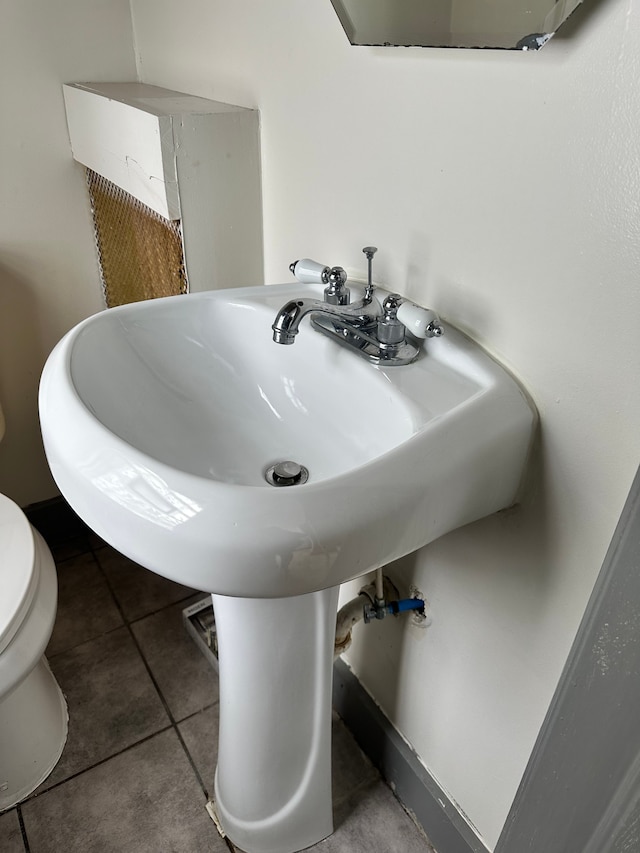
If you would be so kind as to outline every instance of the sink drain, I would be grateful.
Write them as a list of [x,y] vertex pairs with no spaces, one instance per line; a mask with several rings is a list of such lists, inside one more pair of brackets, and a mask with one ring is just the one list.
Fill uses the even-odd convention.
[[275,464],[268,469],[265,474],[265,478],[269,484],[278,487],[292,486],[305,483],[308,479],[309,475],[308,469],[296,462],[289,460],[284,460]]

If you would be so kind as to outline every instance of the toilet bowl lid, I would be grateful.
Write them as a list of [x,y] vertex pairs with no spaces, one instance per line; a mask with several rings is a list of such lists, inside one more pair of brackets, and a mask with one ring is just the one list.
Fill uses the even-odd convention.
[[6,647],[16,632],[31,604],[38,581],[35,556],[35,543],[32,529],[25,515],[17,505],[4,495],[0,495],[0,652]]

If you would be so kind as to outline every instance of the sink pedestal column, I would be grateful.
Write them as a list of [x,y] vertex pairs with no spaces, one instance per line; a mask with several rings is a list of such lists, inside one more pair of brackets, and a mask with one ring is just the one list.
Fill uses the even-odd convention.
[[333,832],[331,790],[331,706],[333,657],[338,587],[314,593],[279,599],[249,599],[212,595],[218,638],[220,693],[220,721],[218,763],[215,780],[215,800],[218,817],[229,838],[247,853],[293,853],[318,842]]

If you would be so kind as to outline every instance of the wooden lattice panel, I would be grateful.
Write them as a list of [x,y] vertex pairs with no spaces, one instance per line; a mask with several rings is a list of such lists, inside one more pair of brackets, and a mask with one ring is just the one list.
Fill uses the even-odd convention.
[[180,222],[166,219],[134,197],[94,171],[87,169],[87,181],[91,201],[96,241],[105,300],[108,307],[154,298],[187,293],[187,282]]

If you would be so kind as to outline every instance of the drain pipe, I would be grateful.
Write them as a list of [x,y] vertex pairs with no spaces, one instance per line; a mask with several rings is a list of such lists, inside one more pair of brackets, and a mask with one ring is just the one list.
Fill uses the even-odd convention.
[[362,620],[367,624],[374,619],[382,620],[387,614],[396,615],[403,612],[416,611],[423,615],[425,611],[425,603],[422,598],[416,597],[405,599],[399,599],[399,594],[397,589],[390,579],[382,576],[382,569],[377,569],[374,581],[365,586],[359,591],[358,596],[350,600],[339,610],[337,615],[334,651],[334,658],[338,656],[348,649],[352,641],[352,632],[355,625]]
[[337,657],[350,647],[352,640],[352,629],[358,622],[364,618],[364,612],[366,604],[371,602],[367,592],[364,591],[368,588],[363,588],[359,593],[357,597],[352,599],[348,602],[338,611],[336,625],[336,630],[334,650],[334,657]]

